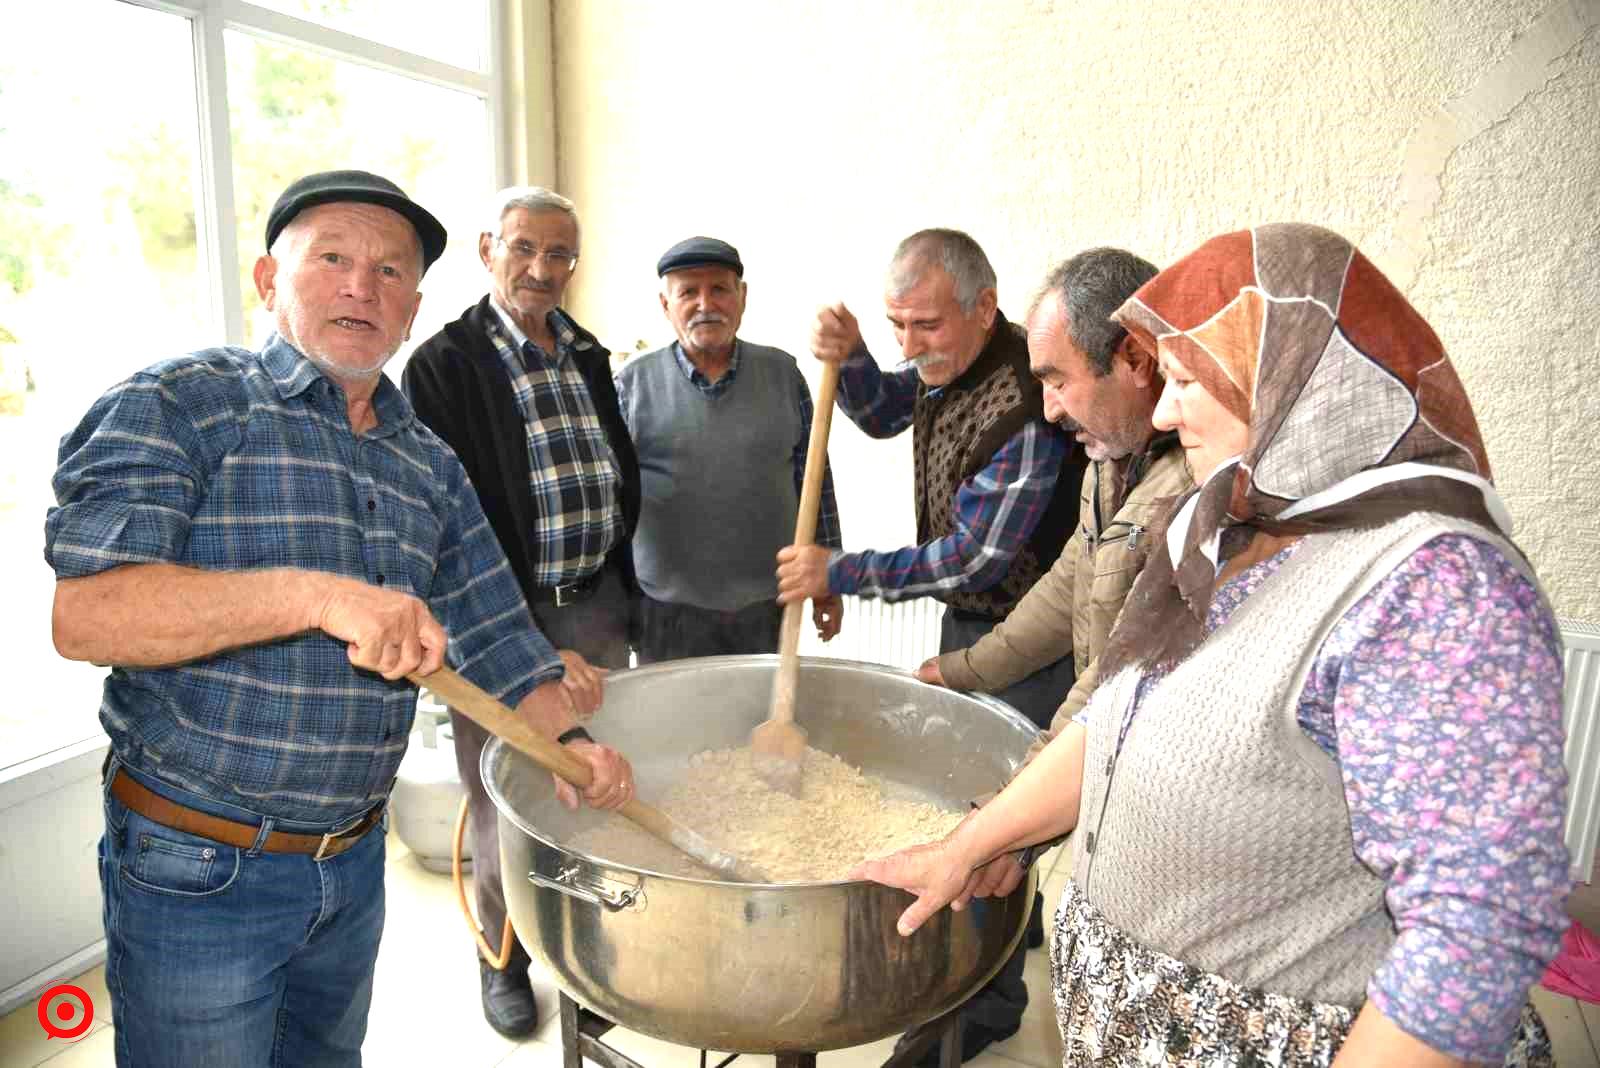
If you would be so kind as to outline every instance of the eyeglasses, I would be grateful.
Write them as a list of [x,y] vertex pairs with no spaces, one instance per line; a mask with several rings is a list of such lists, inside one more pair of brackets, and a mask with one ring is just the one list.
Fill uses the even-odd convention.
[[563,249],[550,249],[540,250],[532,244],[524,240],[507,241],[502,237],[496,237],[496,242],[506,247],[510,258],[515,262],[528,263],[536,259],[541,259],[547,267],[558,271],[569,272],[574,269],[579,254]]

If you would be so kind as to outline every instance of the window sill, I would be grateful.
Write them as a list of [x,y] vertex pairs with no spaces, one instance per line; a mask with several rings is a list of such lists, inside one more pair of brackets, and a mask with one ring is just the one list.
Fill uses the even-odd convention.
[[98,769],[108,751],[109,741],[105,733],[97,731],[93,736],[45,753],[0,770],[0,813],[60,788]]

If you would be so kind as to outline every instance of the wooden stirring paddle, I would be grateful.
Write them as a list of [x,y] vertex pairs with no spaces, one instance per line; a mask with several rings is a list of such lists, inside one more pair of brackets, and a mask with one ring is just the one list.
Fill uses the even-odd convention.
[[[807,732],[794,722],[798,669],[798,647],[804,600],[787,603],[782,620],[778,670],[774,682],[768,720],[753,729],[750,742],[758,770],[771,786],[799,797],[802,765],[807,745]],[[838,364],[825,361],[815,402],[794,541],[795,546],[806,546],[814,543],[827,455],[827,444],[839,373]]]
[[[589,766],[534,729],[526,720],[450,668],[442,668],[430,675],[412,674],[410,680],[426,687],[447,704],[557,776],[580,789],[588,785],[593,775]],[[770,881],[761,870],[746,861],[714,845],[661,810],[638,799],[633,797],[615,810],[656,837],[672,845],[706,867],[739,881],[761,883]]]

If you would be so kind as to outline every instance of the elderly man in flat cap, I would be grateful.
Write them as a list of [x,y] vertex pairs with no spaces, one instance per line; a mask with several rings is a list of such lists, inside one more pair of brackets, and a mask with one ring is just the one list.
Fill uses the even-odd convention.
[[[629,539],[639,511],[639,468],[614,392],[608,351],[560,306],[581,251],[579,219],[573,202],[543,187],[511,187],[496,194],[476,251],[490,278],[491,292],[417,348],[406,365],[402,386],[420,418],[456,452],[476,490],[535,620],[568,665],[567,685],[598,695],[606,669],[628,667],[633,584]],[[479,959],[482,1008],[489,1025],[508,1038],[530,1035],[537,1026],[536,1004],[528,975],[530,960],[508,922],[499,862],[498,817],[481,780],[480,757],[489,735],[470,720],[452,711],[457,766],[469,797],[478,917],[497,960]]]
[[[640,660],[645,663],[693,656],[777,652],[782,615],[772,563],[776,551],[793,540],[813,410],[811,395],[794,357],[779,349],[750,343],[737,336],[748,295],[742,260],[732,244],[710,237],[690,237],[667,250],[657,262],[662,310],[678,338],[672,345],[628,359],[616,377],[617,394],[639,458],[643,498],[633,549],[640,591]],[[830,471],[825,476],[816,540],[820,544],[840,548],[840,530]],[[813,603],[813,620],[823,641],[833,638],[840,626],[840,598],[823,596]]]
[[[407,679],[450,664],[555,739],[579,723],[561,659],[532,623],[513,575],[460,464],[380,371],[406,338],[420,302],[419,280],[446,245],[443,227],[393,183],[360,170],[314,174],[292,183],[273,207],[253,279],[277,330],[258,351],[221,346],[157,363],[111,388],[62,441],[45,551],[57,574],[53,638],[63,656],[110,666],[100,716],[110,740],[100,861],[117,1060],[120,1065],[359,1065],[384,910],[384,809],[408,736],[417,690]],[[570,744],[595,773],[584,799],[603,808],[619,806],[633,790],[626,760],[591,741]]]

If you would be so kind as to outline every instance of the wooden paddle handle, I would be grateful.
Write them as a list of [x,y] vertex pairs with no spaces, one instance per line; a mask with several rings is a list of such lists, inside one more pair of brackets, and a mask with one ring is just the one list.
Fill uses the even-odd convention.
[[579,789],[588,786],[593,776],[588,764],[572,755],[561,745],[545,737],[521,716],[462,676],[448,667],[442,667],[430,675],[412,674],[411,680],[431,690],[446,704],[532,759],[541,766]]
[[821,494],[827,458],[827,448],[839,374],[839,364],[825,361],[815,401],[794,538],[795,545],[809,545],[814,543],[820,507]]
[[[580,789],[588,785],[593,777],[588,764],[571,755],[563,746],[544,737],[521,716],[453,670],[443,666],[431,675],[411,674],[409,680],[426,687],[447,704],[563,780]],[[656,807],[632,797],[615,810],[651,834],[666,841],[712,869],[752,882],[765,882],[765,875],[759,869],[715,846]]]
[[[807,546],[815,542],[831,421],[839,374],[839,364],[825,361],[815,403],[793,545]],[[793,722],[797,684],[799,636],[803,618],[804,601],[798,600],[786,605],[781,626],[779,651],[780,661],[769,719],[774,721]]]
[[[444,702],[541,766],[580,790],[591,782],[592,772],[588,764],[574,756],[562,745],[545,737],[521,716],[450,668],[442,667],[430,676],[412,675],[410,680],[428,688]],[[683,829],[663,811],[632,797],[616,810],[654,835],[678,844]]]

